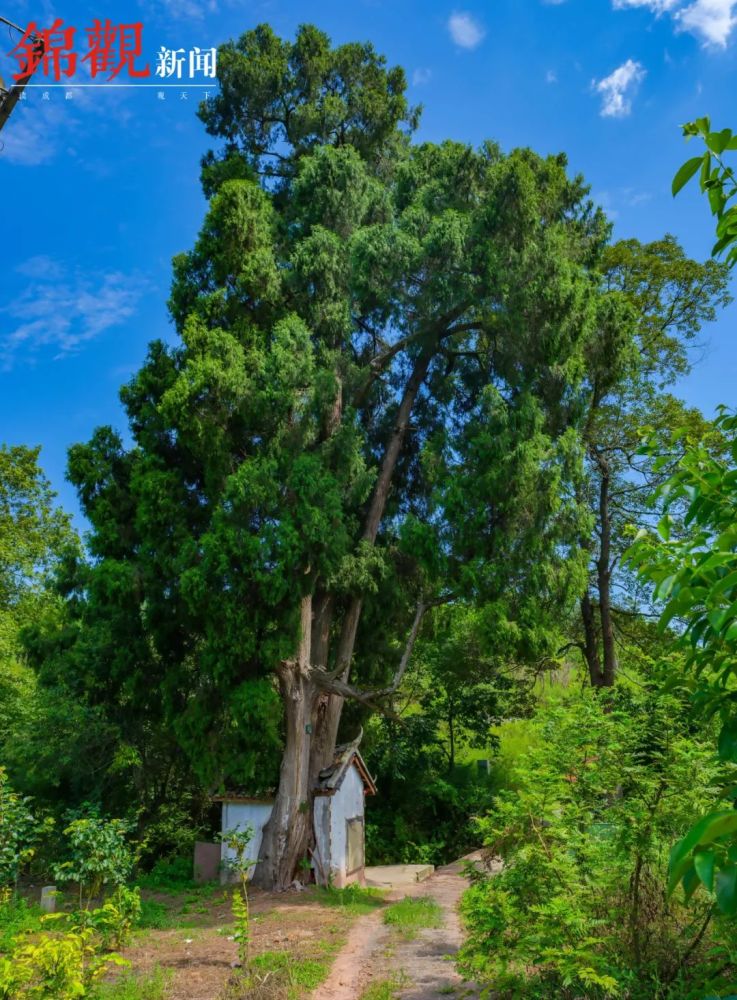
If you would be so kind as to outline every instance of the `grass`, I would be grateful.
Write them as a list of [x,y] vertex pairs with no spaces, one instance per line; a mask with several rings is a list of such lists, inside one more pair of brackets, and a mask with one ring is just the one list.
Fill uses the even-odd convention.
[[443,919],[442,909],[436,901],[429,897],[407,897],[389,907],[385,912],[383,917],[384,923],[397,929],[405,940],[412,940],[420,929],[442,927]]
[[125,973],[110,983],[104,983],[96,988],[93,1000],[165,1000],[168,990],[170,978],[162,969],[156,968],[149,976],[138,976],[133,973]]
[[165,904],[154,900],[141,899],[141,911],[138,923],[139,929],[147,929],[162,930],[170,928],[176,924],[176,921]]
[[392,977],[378,981],[370,985],[361,995],[360,1000],[395,1000],[399,995],[399,991],[408,984],[407,977],[402,972]]
[[171,859],[159,859],[148,873],[138,875],[137,883],[142,887],[151,890],[171,893],[188,892],[200,887],[193,881],[193,867],[191,859],[177,858]]
[[317,887],[315,891],[315,898],[321,905],[339,907],[351,915],[364,915],[384,904],[382,889],[366,888],[354,883],[342,889],[332,887],[324,888]]
[[297,1000],[318,988],[327,977],[330,966],[329,960],[310,958],[296,959],[291,951],[269,951],[256,956],[251,961],[248,970],[244,970],[228,991],[228,1000],[239,998],[251,1000]]
[[23,898],[11,898],[6,902],[0,903],[0,953],[10,951],[15,936],[28,932],[34,932],[42,929],[42,912],[39,906],[30,903]]

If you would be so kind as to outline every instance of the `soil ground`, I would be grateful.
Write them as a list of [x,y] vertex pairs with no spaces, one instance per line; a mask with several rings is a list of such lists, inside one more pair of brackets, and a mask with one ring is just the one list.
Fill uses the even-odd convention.
[[[196,913],[189,913],[183,925],[160,929],[148,929],[136,935],[134,943],[121,954],[129,960],[136,975],[146,976],[159,967],[168,977],[167,1000],[219,1000],[234,975],[237,958],[237,945],[232,936],[233,931],[230,907],[230,891],[219,891],[209,900],[198,904]],[[311,889],[300,893],[274,894],[253,891],[251,895],[251,955],[256,956],[268,952],[288,952],[291,961],[330,961],[344,942],[349,929],[359,915],[351,906],[324,905]],[[148,895],[155,902],[166,899],[167,909],[176,909],[171,897]]]
[[453,959],[462,942],[462,931],[457,907],[461,897],[468,884],[462,873],[464,861],[477,860],[478,855],[471,855],[466,859],[437,870],[429,879],[403,891],[398,895],[429,896],[440,905],[443,917],[442,927],[417,931],[417,935],[408,940],[395,930],[384,924],[381,911],[363,918],[352,927],[346,944],[340,952],[325,983],[313,995],[320,1000],[357,1000],[371,985],[387,980],[395,980],[396,994],[404,1000],[435,1000],[450,996],[470,998],[479,996],[479,991],[474,985],[463,980],[456,970]]

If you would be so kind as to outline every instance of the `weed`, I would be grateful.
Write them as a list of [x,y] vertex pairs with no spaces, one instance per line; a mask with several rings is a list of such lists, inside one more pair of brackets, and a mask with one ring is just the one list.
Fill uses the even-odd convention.
[[145,977],[131,973],[124,973],[112,982],[103,984],[98,987],[94,995],[94,1000],[165,1000],[171,977],[160,968],[156,968],[151,974]]
[[399,995],[399,991],[408,984],[408,978],[405,973],[401,972],[389,978],[378,981],[370,985],[361,995],[360,1000],[395,1000]]
[[438,903],[430,897],[407,897],[389,907],[385,912],[383,918],[385,923],[398,929],[403,938],[410,940],[414,938],[420,929],[442,927],[443,919],[442,910]]
[[193,868],[191,859],[179,858],[162,860],[156,862],[150,872],[139,875],[137,881],[140,886],[147,889],[172,893],[192,891],[195,887],[193,880]]
[[41,918],[42,914],[40,907],[29,903],[23,898],[11,897],[0,905],[0,953],[10,951],[14,937],[26,933],[40,930],[42,926]]
[[162,903],[157,901],[144,899],[141,903],[141,911],[138,923],[138,929],[149,929],[162,930],[171,927],[175,922],[166,906]]
[[382,890],[373,888],[366,888],[354,883],[342,889],[332,887],[315,889],[317,900],[323,905],[340,907],[352,915],[362,915],[370,912],[384,903]]
[[251,958],[249,965],[232,985],[228,995],[229,1000],[288,1000],[296,1000],[320,986],[327,976],[329,969],[329,963],[315,959],[296,959],[291,951],[271,951]]

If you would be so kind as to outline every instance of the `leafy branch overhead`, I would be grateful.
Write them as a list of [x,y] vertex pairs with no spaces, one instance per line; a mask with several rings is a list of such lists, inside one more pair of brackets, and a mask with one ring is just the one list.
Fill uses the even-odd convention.
[[683,126],[683,133],[687,138],[700,137],[707,148],[702,155],[690,158],[680,167],[673,180],[671,188],[675,197],[698,173],[700,190],[707,195],[712,214],[717,220],[716,230],[717,240],[712,251],[713,256],[723,256],[731,268],[737,261],[737,205],[733,202],[737,194],[737,179],[732,168],[725,160],[725,153],[737,151],[737,136],[728,128],[718,131],[712,131],[710,119],[705,116]]

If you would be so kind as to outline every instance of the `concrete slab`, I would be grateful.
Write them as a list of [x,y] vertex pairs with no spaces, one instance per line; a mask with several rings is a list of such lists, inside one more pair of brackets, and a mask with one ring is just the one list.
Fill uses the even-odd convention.
[[365,882],[367,886],[384,889],[399,889],[412,886],[427,879],[433,874],[434,866],[430,865],[390,865],[386,866],[365,867]]

